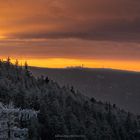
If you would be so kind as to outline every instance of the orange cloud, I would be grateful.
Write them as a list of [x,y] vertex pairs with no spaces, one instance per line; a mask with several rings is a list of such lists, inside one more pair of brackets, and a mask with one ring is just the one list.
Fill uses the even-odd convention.
[[5,34],[6,35],[13,38],[73,38],[79,38],[97,40],[121,40],[121,41],[125,40],[139,41],[140,33],[139,35],[140,27],[139,29],[140,17],[139,15],[140,9],[139,10],[140,2],[136,0],[132,1],[133,0],[103,0],[105,1],[97,0],[66,0],[25,0],[15,1],[17,0],[7,1],[1,0],[0,13],[1,18],[0,27]]

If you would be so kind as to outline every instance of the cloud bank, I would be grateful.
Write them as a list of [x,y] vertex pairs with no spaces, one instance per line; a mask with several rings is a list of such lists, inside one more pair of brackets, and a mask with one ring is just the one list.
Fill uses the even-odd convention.
[[139,41],[140,35],[140,0],[18,0],[20,1],[14,0],[5,0],[7,1],[2,0],[0,7],[0,13],[1,19],[0,26],[2,30],[1,32],[6,34],[10,38],[19,38],[23,39],[28,38],[46,38],[53,39],[57,38],[61,39],[68,38],[77,38],[91,40],[126,41]]

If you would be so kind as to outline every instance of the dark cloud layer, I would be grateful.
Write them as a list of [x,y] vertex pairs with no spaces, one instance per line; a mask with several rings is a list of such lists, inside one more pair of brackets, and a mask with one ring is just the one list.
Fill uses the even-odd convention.
[[79,59],[91,59],[94,63],[94,59],[103,60],[101,59],[108,60],[122,60],[135,61],[139,61],[140,59],[140,44],[138,43],[133,43],[119,42],[109,41],[111,42],[105,41],[95,41],[89,40],[69,39],[55,39],[57,40],[52,39],[36,40],[32,40],[32,42],[29,38],[29,40],[18,40],[0,41],[0,56],[11,56],[15,58],[43,58],[58,58]]
[[2,14],[2,21],[0,25],[5,31],[8,36],[12,38],[76,38],[96,40],[134,41],[139,41],[140,35],[140,0],[27,0],[19,0],[21,1],[11,0],[13,1],[7,0],[8,1],[1,0],[1,6],[0,6]]

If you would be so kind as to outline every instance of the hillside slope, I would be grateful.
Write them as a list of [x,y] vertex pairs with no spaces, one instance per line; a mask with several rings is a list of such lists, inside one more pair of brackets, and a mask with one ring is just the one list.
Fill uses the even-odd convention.
[[6,104],[13,102],[16,107],[23,109],[33,109],[38,111],[37,120],[32,120],[30,127],[29,140],[53,140],[57,139],[56,136],[75,136],[74,140],[85,138],[89,140],[125,140],[139,140],[140,136],[139,129],[140,131],[139,117],[132,114],[124,111],[118,108],[114,104],[113,106],[109,103],[98,102],[93,98],[89,98],[77,92],[72,88],[60,87],[57,83],[52,81],[45,77],[37,78],[33,77],[29,70],[27,64],[24,68],[17,65],[15,66],[9,62],[0,62],[0,101]]
[[111,102],[113,104],[117,104],[118,106],[134,113],[140,114],[140,108],[139,110],[140,102],[140,73],[136,72],[122,71],[118,70],[104,69],[82,69],[74,68],[64,69],[60,69],[38,68],[32,67],[31,70],[35,76],[44,75],[46,75],[52,79],[58,82],[61,86],[65,85],[74,86],[74,88],[78,90],[83,94],[90,97],[94,97],[98,100],[107,101]]

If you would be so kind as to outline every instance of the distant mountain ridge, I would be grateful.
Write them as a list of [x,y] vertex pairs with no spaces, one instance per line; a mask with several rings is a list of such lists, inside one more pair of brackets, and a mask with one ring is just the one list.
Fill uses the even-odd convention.
[[95,68],[97,69],[79,68],[72,68],[60,69],[42,68],[30,67],[31,70],[35,76],[46,75],[52,79],[58,82],[61,86],[65,85],[74,86],[74,88],[78,90],[85,95],[89,96],[90,97],[94,97],[98,100],[107,101],[111,101],[109,102],[114,103],[123,108],[134,113],[136,113],[140,114],[140,108],[139,110],[140,102],[140,73],[138,72],[120,70],[108,69],[103,69]]

